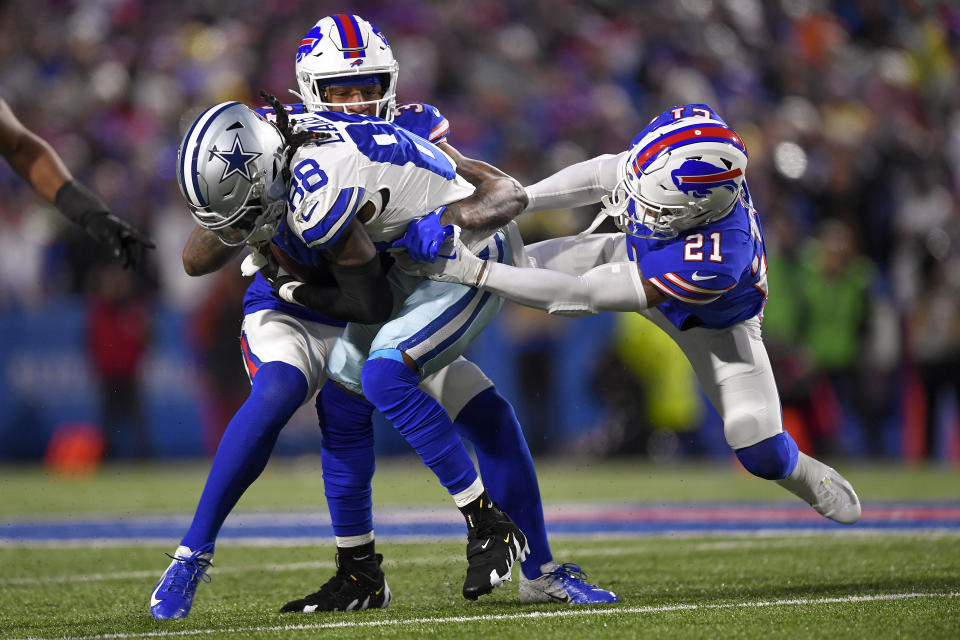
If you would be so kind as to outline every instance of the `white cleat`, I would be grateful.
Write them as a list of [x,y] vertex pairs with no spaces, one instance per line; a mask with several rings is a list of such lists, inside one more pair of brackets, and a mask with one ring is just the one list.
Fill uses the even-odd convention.
[[821,515],[842,524],[854,524],[861,518],[861,505],[858,497],[851,484],[834,469],[800,451],[796,469],[790,476],[777,482],[808,503]]

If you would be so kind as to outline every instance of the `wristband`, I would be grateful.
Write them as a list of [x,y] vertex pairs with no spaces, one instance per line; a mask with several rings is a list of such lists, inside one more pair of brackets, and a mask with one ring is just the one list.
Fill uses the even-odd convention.
[[71,179],[62,185],[56,193],[54,203],[57,209],[68,219],[86,228],[93,219],[108,214],[108,208],[100,198],[84,186],[75,180]]
[[288,282],[280,286],[277,292],[278,296],[285,301],[294,304],[302,304],[295,299],[295,290],[304,284],[304,283],[297,281],[291,281],[293,282]]

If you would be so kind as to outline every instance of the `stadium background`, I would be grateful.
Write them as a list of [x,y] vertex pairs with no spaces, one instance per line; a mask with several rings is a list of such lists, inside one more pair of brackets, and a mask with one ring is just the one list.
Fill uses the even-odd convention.
[[[0,461],[43,458],[55,434],[104,423],[103,408],[120,431],[117,457],[207,455],[247,390],[237,341],[243,281],[236,266],[200,279],[184,275],[179,254],[192,225],[174,181],[176,147],[189,121],[205,106],[231,98],[251,103],[261,87],[284,98],[295,85],[292,62],[299,39],[320,16],[350,10],[372,21],[386,34],[400,63],[399,100],[433,103],[452,122],[451,144],[530,183],[569,163],[622,150],[651,116],[679,102],[710,102],[739,131],[750,150],[749,182],[767,236],[772,291],[765,318],[765,337],[782,388],[786,423],[805,450],[818,454],[960,461],[957,401],[960,384],[960,234],[957,185],[960,174],[960,109],[958,73],[960,10],[945,2],[782,0],[686,0],[637,3],[605,2],[308,2],[304,1],[155,3],[136,0],[78,2],[9,0],[0,5],[0,92],[25,124],[52,143],[78,177],[101,193],[114,212],[149,230],[158,246],[142,273],[123,273],[77,230],[70,228],[3,163],[0,182]],[[679,352],[635,316],[608,314],[586,319],[559,319],[509,305],[469,352],[515,405],[536,454],[729,456],[717,420],[702,399]],[[546,213],[521,219],[526,241],[577,232],[592,219],[593,209]],[[277,452],[290,455],[319,449],[310,404],[283,433]],[[408,450],[382,423],[376,440],[383,454]]]

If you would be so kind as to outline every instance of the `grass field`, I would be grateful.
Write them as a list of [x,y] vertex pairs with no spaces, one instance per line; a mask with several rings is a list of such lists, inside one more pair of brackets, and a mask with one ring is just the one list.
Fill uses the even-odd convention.
[[[464,566],[463,541],[449,539],[414,542],[386,539],[377,543],[395,600],[390,610],[344,614],[278,615],[279,605],[314,590],[334,572],[332,543],[313,546],[248,546],[228,539],[219,542],[212,584],[202,584],[189,619],[159,623],[149,616],[147,605],[151,589],[176,543],[126,545],[5,543],[0,550],[0,638],[126,638],[149,637],[282,638],[635,638],[960,638],[960,530],[923,530],[893,535],[851,527],[793,535],[678,535],[552,539],[554,556],[580,563],[593,580],[619,593],[622,603],[610,608],[518,605],[514,583],[472,604],[460,596]],[[70,481],[52,477],[35,468],[5,468],[0,475],[0,540],[6,523],[96,514],[191,513],[207,466],[109,466],[93,477]],[[653,467],[629,463],[539,463],[544,501],[626,500],[646,503],[732,501],[794,504],[781,489],[724,466]],[[875,467],[838,464],[859,490],[866,514],[872,503],[917,501],[956,506],[960,503],[960,471],[936,468]],[[276,461],[239,504],[239,512],[324,509],[319,476],[313,463]],[[379,465],[375,487],[376,506],[443,505],[447,499],[422,466],[400,462]]]

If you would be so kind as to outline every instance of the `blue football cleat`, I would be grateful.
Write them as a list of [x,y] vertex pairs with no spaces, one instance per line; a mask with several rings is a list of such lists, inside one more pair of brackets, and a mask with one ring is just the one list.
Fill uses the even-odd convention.
[[540,568],[545,572],[539,577],[530,581],[522,575],[519,587],[520,603],[537,603],[560,602],[571,604],[602,604],[619,602],[618,596],[613,592],[589,583],[578,565],[570,563],[559,564],[550,563]]
[[151,596],[150,609],[154,618],[159,619],[185,618],[189,614],[199,581],[210,582],[210,578],[205,571],[212,565],[214,543],[209,543],[194,551],[184,546],[179,546],[174,555],[166,554],[173,559],[171,563],[161,576]]

